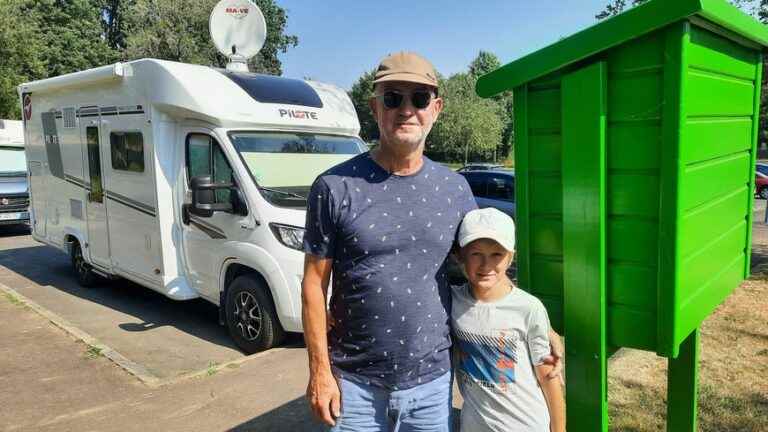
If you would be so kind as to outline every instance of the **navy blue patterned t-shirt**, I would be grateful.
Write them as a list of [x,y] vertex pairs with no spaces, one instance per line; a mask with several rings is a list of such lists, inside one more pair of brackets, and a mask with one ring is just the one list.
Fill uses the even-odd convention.
[[451,170],[424,157],[422,168],[414,175],[400,176],[388,173],[365,153],[332,168],[317,178],[313,185],[308,201],[304,250],[309,254],[333,259],[330,311],[336,323],[328,334],[331,364],[335,373],[342,378],[391,390],[403,390],[437,378],[450,370],[450,293],[445,272],[445,261],[455,240],[457,230],[464,214],[477,207],[466,180]]

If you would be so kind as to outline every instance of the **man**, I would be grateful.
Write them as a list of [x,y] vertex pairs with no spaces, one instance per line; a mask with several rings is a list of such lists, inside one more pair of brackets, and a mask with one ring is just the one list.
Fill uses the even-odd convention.
[[[302,291],[304,332],[308,350],[310,373],[307,396],[315,416],[338,431],[448,431],[451,408],[450,339],[450,298],[444,266],[464,214],[477,207],[465,178],[423,156],[425,140],[444,105],[439,95],[437,76],[431,63],[414,53],[401,52],[386,57],[379,66],[374,78],[374,96],[369,102],[380,131],[380,145],[374,150],[351,159],[318,176],[309,195],[304,247],[306,254]],[[333,286],[329,312],[334,324],[327,333],[326,291],[333,272]]]

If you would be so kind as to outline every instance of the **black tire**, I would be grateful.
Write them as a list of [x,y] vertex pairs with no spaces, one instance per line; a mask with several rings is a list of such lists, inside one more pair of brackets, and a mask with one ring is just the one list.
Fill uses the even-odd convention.
[[225,310],[227,328],[236,345],[246,354],[251,354],[269,349],[280,344],[284,338],[285,332],[279,322],[272,299],[267,286],[261,279],[254,275],[243,275],[236,278],[230,285],[227,292]]
[[759,197],[763,199],[767,199],[768,201],[768,187],[765,186],[761,188],[758,193]]
[[93,270],[92,266],[86,262],[83,256],[81,247],[78,241],[74,241],[71,250],[71,262],[79,284],[84,287],[93,287],[98,282],[99,277]]

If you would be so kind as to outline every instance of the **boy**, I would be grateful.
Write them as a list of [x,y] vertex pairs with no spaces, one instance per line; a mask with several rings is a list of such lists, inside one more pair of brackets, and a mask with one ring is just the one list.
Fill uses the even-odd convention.
[[565,413],[563,395],[559,380],[546,377],[553,366],[543,364],[543,358],[550,353],[548,316],[540,300],[513,285],[506,273],[511,263],[515,246],[514,221],[508,216],[493,207],[467,212],[459,230],[459,258],[469,283],[453,288],[452,319],[456,357],[455,367],[460,390],[465,402],[461,415],[461,430],[466,432],[507,431],[565,432]]

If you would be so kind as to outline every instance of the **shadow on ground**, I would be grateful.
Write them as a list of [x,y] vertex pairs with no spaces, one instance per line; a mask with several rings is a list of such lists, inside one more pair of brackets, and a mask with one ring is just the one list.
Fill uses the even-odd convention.
[[[79,285],[71,268],[69,257],[64,253],[51,247],[43,246],[31,246],[12,249],[0,250],[0,269],[4,267],[13,273],[0,279],[0,281],[17,288],[24,295],[24,286],[30,287],[30,282],[46,289],[55,289],[87,301],[98,304],[134,317],[142,322],[127,322],[117,324],[121,329],[128,332],[141,332],[165,326],[170,326],[196,337],[221,346],[237,349],[224,326],[218,324],[218,307],[202,299],[183,301],[172,300],[161,294],[124,279],[110,280],[103,279],[93,288],[84,288]],[[291,334],[287,341],[289,347],[302,347],[301,338]],[[18,281],[18,275],[28,280]]]
[[[287,431],[296,432],[314,432],[328,430],[312,417],[308,403],[304,397],[300,397],[289,402],[279,407],[252,419],[229,430],[229,432],[283,432]],[[460,409],[453,408],[454,431],[459,432],[458,423],[460,415]]]

